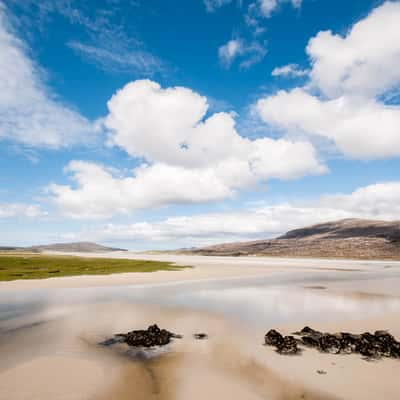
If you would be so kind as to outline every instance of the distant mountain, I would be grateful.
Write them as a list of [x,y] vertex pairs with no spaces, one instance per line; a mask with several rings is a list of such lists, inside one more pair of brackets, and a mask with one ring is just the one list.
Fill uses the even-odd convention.
[[222,244],[200,248],[191,251],[192,254],[237,256],[244,255],[258,255],[288,257],[317,257],[368,259],[400,259],[400,221],[391,222],[359,219],[346,219],[338,221],[315,225],[290,231],[283,235],[274,239]]
[[89,242],[75,242],[71,243],[58,243],[46,245],[33,246],[28,248],[24,248],[24,250],[32,251],[37,252],[53,251],[66,252],[82,252],[97,253],[101,252],[122,251],[126,251],[125,249],[121,249],[117,248],[103,246],[95,243]]

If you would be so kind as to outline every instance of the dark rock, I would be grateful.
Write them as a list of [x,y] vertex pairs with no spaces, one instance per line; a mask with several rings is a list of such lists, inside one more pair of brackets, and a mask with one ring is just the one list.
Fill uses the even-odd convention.
[[400,358],[400,344],[391,334],[386,331],[376,331],[374,334],[367,332],[360,335],[346,332],[334,333],[335,334],[323,333],[307,326],[295,334],[301,337],[301,342],[304,346],[317,348],[323,352],[328,352],[334,354],[344,353],[348,354],[353,353],[357,353],[367,358],[374,358],[385,357]]
[[102,343],[107,346],[114,344],[123,342],[126,343],[130,346],[139,347],[145,347],[162,346],[166,345],[170,343],[171,339],[176,338],[181,338],[181,335],[177,335],[164,329],[160,329],[156,324],[149,326],[147,330],[134,330],[127,333],[118,334],[113,338]]
[[275,346],[277,351],[282,354],[297,354],[299,350],[297,346],[297,340],[292,336],[284,336],[275,330],[271,329],[265,336],[265,345]]
[[315,330],[307,326],[303,328],[300,332],[301,335],[310,335],[321,334],[321,332]]
[[319,347],[319,341],[320,339],[323,335],[323,333],[315,330],[307,326],[306,326],[299,332],[295,333],[296,335],[301,336],[301,340],[303,344],[309,347]]
[[297,354],[299,351],[296,339],[292,336],[283,336],[283,341],[278,344],[277,347],[277,351],[282,354],[292,354],[290,355]]
[[266,345],[275,346],[279,346],[283,341],[283,337],[280,333],[273,329],[270,329],[265,336],[265,343]]
[[195,339],[200,340],[208,339],[208,335],[205,333],[195,333],[193,336]]
[[339,338],[337,336],[329,334],[323,334],[319,339],[319,349],[324,352],[328,352],[332,354],[339,354],[341,350],[341,342]]

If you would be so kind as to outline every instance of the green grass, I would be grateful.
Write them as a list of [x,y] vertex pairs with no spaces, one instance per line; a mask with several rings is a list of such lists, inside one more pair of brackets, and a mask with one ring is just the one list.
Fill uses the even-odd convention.
[[172,271],[180,270],[187,267],[176,266],[171,263],[165,262],[141,260],[120,259],[92,258],[69,256],[54,256],[35,254],[12,254],[0,253],[0,281],[8,281],[20,279],[41,279],[55,277],[85,275],[106,275],[116,273],[139,272]]

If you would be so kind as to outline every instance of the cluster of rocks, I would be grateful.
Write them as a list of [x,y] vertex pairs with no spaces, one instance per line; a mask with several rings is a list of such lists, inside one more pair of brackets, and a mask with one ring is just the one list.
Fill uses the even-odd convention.
[[282,354],[296,354],[300,351],[297,344],[297,340],[292,336],[284,336],[276,330],[272,329],[265,336],[265,345],[275,346],[277,351]]
[[275,346],[278,352],[284,354],[297,354],[299,351],[298,345],[315,348],[323,352],[334,354],[344,354],[357,353],[368,358],[378,358],[383,357],[400,358],[400,343],[391,334],[386,331],[376,331],[374,334],[367,332],[360,334],[355,334],[347,332],[333,333],[325,333],[318,331],[306,326],[299,332],[292,334],[301,337],[298,339],[293,336],[284,336],[275,330],[270,330],[265,336],[265,344]]
[[306,327],[301,330],[302,331],[295,333],[301,337],[301,341],[305,346],[314,347],[323,352],[334,354],[345,353],[343,354],[358,353],[365,357],[374,358],[385,357],[400,358],[400,344],[388,331],[376,331],[374,334],[367,332],[360,334],[354,334],[346,332],[335,333],[333,334],[320,332],[309,327]]
[[[273,329],[267,332],[265,336],[265,345],[274,346],[278,353],[291,355],[298,354],[301,350],[300,346],[315,348],[323,352],[334,354],[344,354],[357,353],[368,358],[378,358],[383,357],[400,358],[400,344],[388,331],[376,331],[374,334],[367,332],[360,334],[355,334],[346,332],[334,333],[324,333],[306,326],[301,331],[293,333],[293,335],[285,336]],[[134,330],[127,333],[118,334],[100,344],[108,346],[118,343],[125,343],[130,346],[137,348],[145,348],[165,346],[170,343],[173,338],[182,338],[182,336],[160,328],[155,324],[150,326],[145,330]],[[193,337],[199,340],[208,339],[207,333],[194,333]]]
[[123,333],[115,335],[114,342],[124,342],[130,346],[139,347],[145,347],[147,348],[157,346],[164,346],[170,343],[172,338],[181,338],[182,336],[171,332],[165,329],[160,329],[157,324],[149,326],[146,330],[134,330],[127,333]]
[[[164,346],[170,343],[172,339],[180,339],[184,336],[173,333],[165,329],[160,329],[157,324],[149,326],[146,330],[135,330],[125,333],[116,334],[113,338],[107,339],[99,344],[106,346],[111,346],[117,343],[125,343],[130,346],[139,348],[142,347],[147,348],[159,346]],[[207,333],[196,333],[192,336],[198,340],[203,340],[208,338]]]

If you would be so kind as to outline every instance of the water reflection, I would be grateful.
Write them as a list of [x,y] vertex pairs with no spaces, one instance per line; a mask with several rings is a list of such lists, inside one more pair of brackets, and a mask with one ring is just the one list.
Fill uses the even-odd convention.
[[[286,273],[270,274],[264,278],[230,279],[215,281],[169,283],[165,284],[100,288],[43,290],[0,293],[0,400],[16,400],[29,398],[34,400],[75,399],[87,400],[130,399],[133,393],[137,399],[173,400],[215,398],[234,400],[245,399],[335,399],[325,394],[319,395],[284,380],[268,367],[265,347],[261,346],[265,329],[285,324],[298,325],[345,319],[365,318],[369,316],[400,311],[400,297],[359,293],[365,279],[375,279],[375,285],[381,288],[399,278],[396,273],[388,272],[383,276],[376,273],[341,273],[331,271],[323,274]],[[140,363],[124,358],[97,344],[117,333],[148,326],[155,322],[170,330],[184,335],[183,339],[173,344],[157,357]],[[347,292],[330,290],[331,285],[354,280],[354,289]],[[209,334],[209,341],[194,341],[192,334],[203,330]]]
[[[362,295],[356,291],[356,287],[362,288],[362,279],[376,279],[376,285],[383,287],[385,279],[393,285],[393,281],[400,278],[394,273],[371,273],[367,275],[357,272],[349,273],[325,272],[323,277],[319,274],[271,274],[264,278],[230,279],[196,282],[181,282],[145,285],[94,288],[33,290],[26,292],[0,293],[0,332],[15,328],[11,322],[30,315],[33,323],[34,316],[46,310],[46,318],[54,318],[67,314],[71,305],[80,305],[106,304],[112,302],[123,302],[129,304],[150,304],[166,307],[180,307],[218,313],[235,320],[257,325],[276,325],[304,321],[326,321],[350,318],[363,318],[373,315],[400,311],[400,297],[368,294]],[[324,289],[331,283],[355,281],[354,291],[345,293],[336,292]]]

